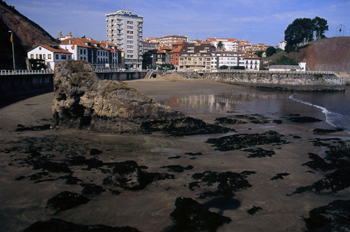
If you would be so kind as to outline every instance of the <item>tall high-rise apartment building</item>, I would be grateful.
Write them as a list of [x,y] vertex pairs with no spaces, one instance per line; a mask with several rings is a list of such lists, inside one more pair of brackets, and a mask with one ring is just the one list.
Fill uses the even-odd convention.
[[143,16],[136,15],[133,11],[120,10],[111,14],[106,14],[106,33],[108,42],[117,44],[119,49],[124,51],[125,64],[129,67],[136,68],[142,68],[142,55],[143,53],[142,48],[143,26]]

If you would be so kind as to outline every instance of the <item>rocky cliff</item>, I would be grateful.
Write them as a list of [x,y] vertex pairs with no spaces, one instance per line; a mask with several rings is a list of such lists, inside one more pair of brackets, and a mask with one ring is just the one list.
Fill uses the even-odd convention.
[[9,69],[12,65],[12,48],[10,40],[10,33],[7,31],[11,30],[14,34],[16,65],[19,68],[25,68],[25,59],[27,50],[34,46],[38,44],[52,45],[59,43],[53,37],[42,28],[38,25],[20,13],[13,7],[8,5],[4,2],[0,0],[0,44],[3,46],[0,46],[0,69]]
[[148,133],[156,131],[162,131],[174,135],[181,135],[215,133],[226,132],[230,129],[221,127],[217,125],[211,125],[200,120],[188,117],[177,111],[173,111],[168,108],[160,106],[149,97],[130,87],[126,83],[117,81],[107,80],[100,80],[95,73],[92,65],[84,61],[76,61],[70,60],[60,63],[56,66],[53,80],[54,88],[54,97],[52,105],[52,111],[57,125],[79,128],[87,128],[101,130],[108,130],[121,133],[127,132],[131,133],[140,132]]
[[349,48],[350,44],[350,37],[334,37],[318,40],[313,42],[303,48],[298,52],[293,52],[289,54],[289,56],[301,61],[305,61],[310,71],[325,71],[346,72],[350,72],[350,52]]

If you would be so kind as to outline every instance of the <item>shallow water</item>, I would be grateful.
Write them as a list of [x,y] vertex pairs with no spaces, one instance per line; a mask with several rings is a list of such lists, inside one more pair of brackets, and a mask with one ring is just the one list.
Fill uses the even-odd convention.
[[[167,99],[162,99],[158,101],[161,104],[184,110],[196,111],[199,113],[231,113],[236,114],[241,113],[265,115],[277,119],[282,118],[289,114],[299,114],[302,116],[307,116],[319,118],[329,124],[328,126],[340,128],[350,132],[350,87],[344,92],[305,92],[299,93],[262,91],[246,88],[218,94],[198,94],[174,96]],[[327,127],[321,123],[315,123],[312,125]]]

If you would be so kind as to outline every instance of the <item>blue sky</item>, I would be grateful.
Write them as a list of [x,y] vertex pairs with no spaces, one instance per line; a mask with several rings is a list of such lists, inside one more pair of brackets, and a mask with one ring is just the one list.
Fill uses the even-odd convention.
[[284,39],[284,32],[287,27],[295,18],[313,18],[317,16],[328,20],[329,30],[326,34],[328,38],[336,35],[338,25],[343,24],[345,28],[344,35],[350,35],[350,0],[215,0],[133,0],[3,0],[9,5],[15,6],[18,11],[41,26],[49,33],[56,38],[60,29],[65,36],[70,30],[74,36],[86,36],[98,40],[106,40],[106,29],[105,14],[112,13],[121,9],[132,10],[139,15],[144,16],[144,38],[168,35],[187,35],[191,39],[200,39],[204,40],[209,37],[245,39],[255,44],[262,43],[270,45],[276,45]]

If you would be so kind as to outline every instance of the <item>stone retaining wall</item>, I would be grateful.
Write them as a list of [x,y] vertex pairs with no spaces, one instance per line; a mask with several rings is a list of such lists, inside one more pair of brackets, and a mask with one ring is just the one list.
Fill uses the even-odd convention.
[[34,75],[0,75],[0,107],[24,98],[53,91],[53,74],[38,74]]
[[266,88],[283,90],[294,91],[344,91],[346,87],[346,82],[344,78],[338,76],[334,73],[330,72],[282,72],[258,71],[258,72],[239,71],[229,72],[204,73],[188,72],[179,73],[184,77],[189,78],[194,78],[209,79],[232,84],[252,87],[261,88]]

